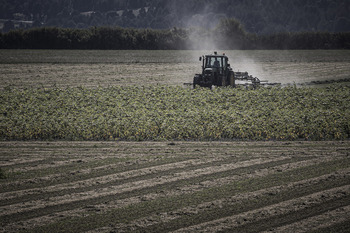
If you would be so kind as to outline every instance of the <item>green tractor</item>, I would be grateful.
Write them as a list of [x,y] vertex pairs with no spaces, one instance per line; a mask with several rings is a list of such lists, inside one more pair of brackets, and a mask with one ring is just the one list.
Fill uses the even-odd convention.
[[[260,80],[257,78],[250,75],[246,72],[234,72],[230,66],[228,61],[228,57],[224,54],[219,56],[216,51],[214,54],[202,56],[198,59],[202,62],[202,74],[195,74],[193,81],[193,88],[196,88],[196,86],[213,88],[211,86],[230,86],[234,87],[238,84],[238,85],[243,83],[243,85],[253,85],[254,88],[260,85]],[[237,80],[241,82],[239,84],[235,82],[238,81]]]

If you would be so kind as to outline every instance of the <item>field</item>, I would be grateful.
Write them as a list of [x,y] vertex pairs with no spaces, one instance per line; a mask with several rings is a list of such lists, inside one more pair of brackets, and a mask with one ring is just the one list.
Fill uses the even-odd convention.
[[350,228],[350,145],[349,141],[340,142],[149,142],[24,142],[0,142],[0,149],[3,172],[8,178],[0,180],[0,221],[2,232],[26,231],[31,232],[188,232],[254,232],[263,231],[284,232],[348,232]]
[[321,88],[301,87],[289,87],[263,88],[248,90],[241,88],[217,88],[213,90],[205,88],[194,90],[177,86],[100,87],[96,88],[79,87],[71,88],[28,88],[24,89],[6,88],[0,94],[1,101],[0,106],[0,139],[13,140],[124,140],[131,141],[158,140],[339,140],[350,139],[350,84],[333,84]]
[[[181,85],[186,82],[192,82],[194,74],[201,71],[201,64],[198,60],[199,56],[214,52],[212,51],[95,51],[29,50],[0,50],[0,64],[1,68],[0,79],[0,89],[7,86],[20,87],[39,86],[50,87],[54,85],[58,87],[72,87],[83,86],[87,87],[104,86],[120,86],[151,85],[159,84],[164,85]],[[229,57],[231,66],[236,71],[248,71],[251,75],[256,76],[262,80],[267,80],[272,83],[277,82],[284,84],[290,84],[324,80],[349,79],[350,67],[350,50],[344,50],[283,51],[277,50],[269,51],[218,51],[219,53],[224,52]]]
[[[193,74],[200,71],[198,57],[206,51],[89,51],[1,50],[0,56],[0,232],[350,232],[350,83],[350,51],[227,51],[233,67],[270,81],[283,83],[282,87],[252,89],[238,88],[193,89],[181,86],[185,82],[191,82]],[[326,83],[330,80],[331,84],[310,86],[303,84],[315,81]]]

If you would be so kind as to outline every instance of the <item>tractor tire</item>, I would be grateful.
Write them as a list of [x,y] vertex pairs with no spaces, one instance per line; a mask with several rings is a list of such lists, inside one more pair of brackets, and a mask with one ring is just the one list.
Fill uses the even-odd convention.
[[221,83],[224,88],[227,84],[226,83],[226,78],[223,74],[222,79],[222,83]]
[[235,87],[235,79],[233,71],[232,73],[229,73],[229,78],[228,76],[229,80],[229,84],[231,87]]
[[193,89],[197,88],[196,87],[196,85],[199,85],[200,81],[200,76],[199,75],[195,75],[193,79]]

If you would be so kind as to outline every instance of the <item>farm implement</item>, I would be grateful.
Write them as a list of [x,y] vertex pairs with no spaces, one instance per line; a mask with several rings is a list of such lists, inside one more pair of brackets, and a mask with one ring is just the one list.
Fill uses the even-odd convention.
[[198,86],[202,87],[223,86],[227,86],[236,87],[237,85],[250,86],[254,88],[264,85],[276,85],[280,83],[269,83],[265,80],[261,80],[258,78],[248,74],[248,72],[237,72],[233,71],[228,61],[228,57],[224,54],[219,56],[216,51],[214,54],[202,56],[198,59],[202,62],[202,74],[195,74],[193,79],[193,83],[185,83],[185,85],[193,85],[193,89]]

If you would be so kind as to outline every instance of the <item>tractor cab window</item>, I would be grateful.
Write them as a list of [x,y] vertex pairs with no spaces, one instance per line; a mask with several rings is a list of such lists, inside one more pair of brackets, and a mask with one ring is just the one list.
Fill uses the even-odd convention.
[[228,58],[226,56],[223,60],[223,67],[225,68],[226,67],[228,62]]
[[227,61],[225,59],[225,57],[217,56],[207,56],[206,59],[205,64],[205,68],[216,68],[216,72],[217,72],[223,75],[224,71]]
[[218,68],[223,67],[223,61],[222,57],[218,57],[214,56],[216,57],[212,56],[214,57],[207,57],[205,67],[208,68]]

